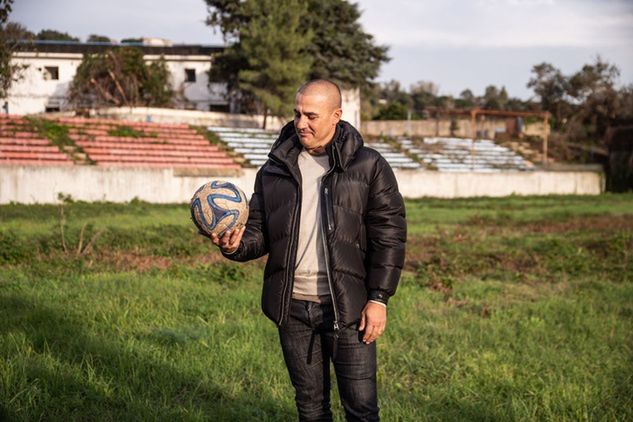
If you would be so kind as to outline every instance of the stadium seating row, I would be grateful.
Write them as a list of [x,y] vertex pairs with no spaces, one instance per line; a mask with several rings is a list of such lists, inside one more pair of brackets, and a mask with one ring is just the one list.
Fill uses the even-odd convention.
[[[253,128],[238,128],[216,127],[211,126],[207,129],[217,134],[220,139],[227,147],[240,154],[251,166],[258,167],[264,164],[268,158],[268,154],[272,146],[276,139],[277,133]],[[379,151],[385,158],[393,168],[413,169],[420,168],[420,164],[401,152],[394,149],[388,144],[384,143],[374,143],[368,142],[366,145]]]
[[409,154],[415,157],[428,168],[448,172],[468,172],[472,171],[479,172],[522,171],[533,170],[534,165],[508,148],[496,144],[491,140],[476,140],[456,138],[447,138],[432,137],[417,141],[405,138],[398,140],[401,148]]
[[[125,166],[175,168],[187,167],[192,168],[238,169],[241,162],[247,166],[258,167],[266,162],[270,150],[278,133],[251,128],[207,127],[218,136],[226,148],[219,148],[186,124],[162,124],[146,122],[123,122],[115,120],[79,118],[57,118],[55,122],[68,127],[68,135],[75,145],[57,146],[37,132],[29,121],[19,116],[0,115],[0,164],[36,164],[57,165],[94,164],[104,166]],[[422,168],[452,172],[468,172],[528,171],[534,168],[533,164],[512,150],[488,140],[475,140],[455,138],[431,138],[415,140],[403,138],[393,142],[367,142],[366,145],[380,152],[393,168],[408,169]],[[225,150],[230,150],[242,158],[232,158]]]
[[[27,120],[20,116],[0,116],[0,164],[23,164],[59,165],[92,164],[103,166],[121,166],[178,168],[239,169],[239,165],[230,156],[186,124],[173,125],[150,123],[124,122],[104,119],[64,118],[54,119],[55,123],[68,127],[68,135],[74,145],[57,146],[37,132]],[[134,130],[132,134],[141,136],[129,136],[130,128]],[[116,136],[117,132],[128,136]]]
[[20,116],[2,115],[0,118],[0,164],[16,164],[21,165],[25,164],[46,165],[73,165],[73,161],[56,146],[37,132],[27,120]]

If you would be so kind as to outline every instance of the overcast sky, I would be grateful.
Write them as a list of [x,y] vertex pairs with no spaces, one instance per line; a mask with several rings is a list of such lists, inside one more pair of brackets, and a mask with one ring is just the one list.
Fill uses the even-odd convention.
[[[594,61],[597,55],[619,67],[621,71],[620,84],[633,84],[633,0],[359,0],[358,4],[363,13],[361,21],[365,30],[375,36],[378,43],[388,45],[391,61],[382,67],[379,81],[396,79],[405,87],[417,81],[431,81],[439,85],[441,93],[457,95],[467,87],[480,96],[488,84],[506,87],[510,95],[528,99],[533,93],[526,88],[532,65],[547,61],[569,74]],[[150,36],[170,39],[175,43],[222,44],[222,37],[204,24],[207,13],[204,0],[110,0],[106,2],[93,2],[74,0],[15,0],[11,20],[21,23],[35,33],[43,29],[56,29],[84,39],[90,34],[105,35],[118,40],[129,37]]]

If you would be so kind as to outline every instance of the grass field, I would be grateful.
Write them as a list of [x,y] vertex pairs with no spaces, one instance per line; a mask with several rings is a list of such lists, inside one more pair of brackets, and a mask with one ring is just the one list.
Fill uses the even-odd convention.
[[[205,239],[195,233],[186,205],[79,203],[68,201],[62,206],[0,205],[0,420],[138,420],[289,421],[295,419],[293,392],[280,354],[275,326],[260,313],[259,298],[263,261],[242,265],[226,262]],[[406,268],[398,292],[389,304],[389,327],[378,346],[381,415],[385,421],[633,420],[633,194],[592,197],[546,197],[452,200],[431,199],[407,202],[409,234]],[[336,419],[344,419],[334,390]]]

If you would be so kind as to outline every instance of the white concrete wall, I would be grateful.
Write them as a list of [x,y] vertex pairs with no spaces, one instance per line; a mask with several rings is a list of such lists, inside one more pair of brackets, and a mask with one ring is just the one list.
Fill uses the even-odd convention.
[[[8,93],[9,113],[21,115],[25,114],[40,113],[45,111],[46,106],[58,106],[63,110],[67,104],[66,99],[69,86],[82,59],[82,54],[56,53],[24,53],[18,52],[13,56],[12,63],[24,67],[21,73],[21,77],[18,81],[13,83]],[[50,80],[45,70],[45,66],[55,66],[59,68],[59,80]]]
[[596,195],[604,192],[604,176],[602,172],[594,171],[564,171],[560,172],[546,171],[523,172],[483,173],[452,173],[418,170],[396,170],[395,171],[401,193],[408,198],[432,197],[451,198],[484,196],[491,197],[497,197],[513,195],[522,195],[583,194]]
[[[252,193],[256,169],[244,169],[239,176],[178,176],[178,172],[171,169],[142,169],[88,166],[53,167],[35,166],[14,166],[0,165],[0,205],[12,202],[25,203],[58,203],[58,193],[69,195],[76,200],[125,202],[137,198],[148,202],[161,203],[187,202],[198,187],[212,179],[229,180],[242,188],[249,197]],[[484,174],[478,173],[442,173],[433,171],[401,170],[395,172],[401,193],[407,198],[432,197],[454,198],[458,197],[524,195],[571,194],[599,194],[605,190],[602,172],[579,171],[559,172],[531,172]]]
[[[263,115],[252,115],[190,110],[160,108],[148,107],[113,107],[109,108],[104,108],[91,111],[91,117],[115,119],[127,121],[165,123],[182,123],[205,126],[209,125],[242,128],[261,128],[263,120]],[[288,121],[280,118],[268,116],[267,121],[267,128],[270,130],[278,130]],[[71,117],[74,113],[60,113],[59,116]]]
[[349,123],[360,131],[361,127],[360,107],[361,103],[360,95],[360,91],[357,87],[356,89],[344,90],[343,89],[341,93],[342,97],[342,108],[343,112],[342,119],[348,121]]

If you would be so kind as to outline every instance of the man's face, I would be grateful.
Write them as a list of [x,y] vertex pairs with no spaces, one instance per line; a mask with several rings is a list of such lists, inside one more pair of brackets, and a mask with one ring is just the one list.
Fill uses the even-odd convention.
[[335,133],[336,125],[340,120],[342,112],[338,105],[331,98],[315,89],[309,89],[304,92],[297,94],[295,102],[294,119],[295,128],[301,143],[308,151],[319,152],[331,141]]

